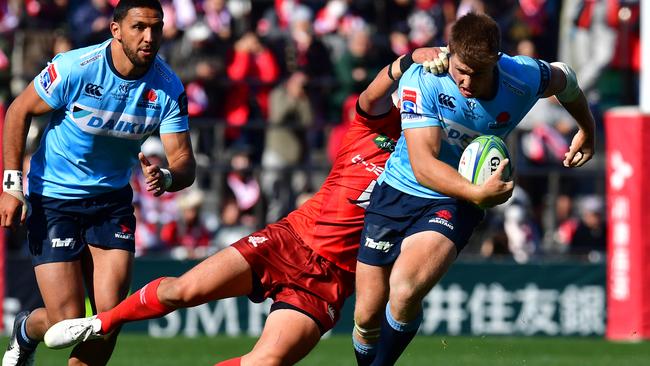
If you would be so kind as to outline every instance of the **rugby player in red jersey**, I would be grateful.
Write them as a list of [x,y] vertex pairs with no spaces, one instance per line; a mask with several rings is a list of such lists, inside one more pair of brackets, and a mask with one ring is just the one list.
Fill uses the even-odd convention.
[[414,62],[422,63],[426,60],[441,60],[438,49],[417,49],[412,55],[402,56],[383,69],[357,100],[355,119],[344,139],[329,176],[315,196],[285,218],[243,238],[197,265],[179,278],[165,277],[154,280],[112,309],[92,317],[65,320],[50,328],[45,337],[46,346],[60,348],[107,334],[127,322],[164,316],[176,309],[194,306],[218,299],[246,295],[255,303],[271,297],[274,301],[260,338],[252,350],[244,356],[221,362],[216,365],[286,365],[296,363],[311,351],[324,333],[332,328],[338,319],[345,300],[353,293],[356,261],[365,208],[376,179],[380,175],[401,131],[399,111],[392,105],[391,96],[403,71]]

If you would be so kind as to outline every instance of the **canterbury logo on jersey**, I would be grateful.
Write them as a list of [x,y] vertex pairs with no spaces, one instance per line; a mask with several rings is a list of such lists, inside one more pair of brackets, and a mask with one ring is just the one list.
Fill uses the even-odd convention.
[[84,94],[94,97],[98,97],[99,99],[103,95],[101,91],[103,87],[93,84],[86,84],[84,88]]
[[333,322],[336,317],[336,311],[334,307],[330,304],[328,304],[328,315]]
[[441,107],[446,107],[453,110],[456,106],[454,102],[455,102],[455,97],[445,94],[442,93],[438,94],[438,101]]
[[88,133],[96,135],[105,135],[135,140],[139,140],[155,131],[161,121],[158,117],[150,116],[137,116],[111,111],[93,109],[75,102],[71,115],[74,122],[80,129]]
[[269,240],[267,238],[263,236],[249,236],[247,241],[255,247],[257,247],[261,244]]

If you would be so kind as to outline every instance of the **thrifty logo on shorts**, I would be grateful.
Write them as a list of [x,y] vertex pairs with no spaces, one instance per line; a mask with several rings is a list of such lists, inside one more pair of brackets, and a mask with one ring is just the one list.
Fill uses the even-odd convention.
[[73,248],[76,242],[73,238],[67,238],[63,239],[59,238],[53,238],[52,240],[51,238],[52,248]]
[[268,240],[268,238],[261,236],[249,236],[247,241],[255,247],[259,247],[257,246]]
[[364,245],[369,248],[374,249],[385,252],[388,252],[393,245],[393,244],[387,241],[376,241],[371,238],[367,237],[366,238],[365,243]]

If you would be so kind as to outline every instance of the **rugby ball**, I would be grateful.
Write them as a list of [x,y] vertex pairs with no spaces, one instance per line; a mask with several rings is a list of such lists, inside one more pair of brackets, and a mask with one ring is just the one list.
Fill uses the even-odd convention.
[[[506,159],[510,159],[509,153],[506,145],[500,137],[492,135],[484,135],[476,138],[466,147],[461,156],[458,168],[460,174],[474,184],[480,185],[488,179],[497,169],[502,160]],[[507,181],[511,180],[512,176],[512,166],[510,161],[505,168],[502,175],[502,180]]]

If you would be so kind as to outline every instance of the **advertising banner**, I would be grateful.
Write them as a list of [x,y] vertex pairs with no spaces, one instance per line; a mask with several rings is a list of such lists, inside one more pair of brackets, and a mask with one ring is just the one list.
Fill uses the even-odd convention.
[[645,181],[645,168],[649,166],[650,145],[645,143],[650,137],[650,116],[641,116],[636,108],[623,107],[610,110],[605,117],[606,150],[607,204],[608,240],[607,277],[608,311],[607,338],[615,340],[630,340],[650,337],[650,302],[646,301],[650,293],[650,272],[648,265],[650,258],[650,242],[644,229],[650,225],[650,212],[647,208],[650,203],[650,196]]
[[[604,264],[567,263],[561,264],[470,263],[460,262],[453,265],[440,284],[429,293],[424,302],[424,320],[420,330],[421,334],[482,335],[602,336],[605,332],[606,314],[605,270]],[[256,336],[260,334],[270,307],[270,300],[262,304],[253,304],[246,298],[235,298],[214,302],[188,309],[174,312],[163,318],[133,323],[123,329],[128,332],[145,332],[154,337],[213,335],[219,334]],[[5,299],[5,325],[12,320],[14,315],[23,308],[33,308],[41,302],[35,283],[27,284],[34,279],[26,275],[14,277],[15,271],[10,278],[22,278],[21,284],[11,282],[9,297]],[[165,275],[178,277],[196,262],[137,260],[135,266],[133,289],[137,289],[151,280]],[[346,303],[341,319],[332,332],[341,334],[351,334],[354,299],[350,298]],[[27,260],[22,263],[11,263],[10,270],[29,272],[32,268]]]

